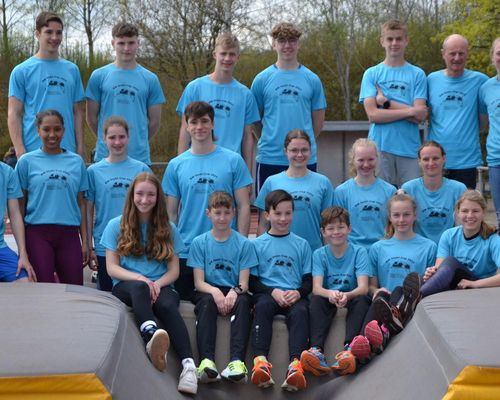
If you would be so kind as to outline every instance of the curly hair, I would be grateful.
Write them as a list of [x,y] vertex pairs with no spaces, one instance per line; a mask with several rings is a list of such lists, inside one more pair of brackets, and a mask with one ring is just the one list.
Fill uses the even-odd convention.
[[[153,173],[143,172],[136,176],[129,188],[125,202],[124,209],[120,226],[120,234],[118,240],[117,253],[121,256],[133,256],[138,257],[144,255],[149,259],[153,259],[159,261],[169,261],[174,254],[172,234],[166,207],[166,201],[162,191],[160,183],[157,177]],[[139,217],[139,212],[134,202],[135,189],[137,184],[143,182],[149,182],[155,186],[157,194],[157,198],[156,203],[152,210],[150,219],[148,223],[148,228],[147,239],[144,244],[141,235],[141,229]]]

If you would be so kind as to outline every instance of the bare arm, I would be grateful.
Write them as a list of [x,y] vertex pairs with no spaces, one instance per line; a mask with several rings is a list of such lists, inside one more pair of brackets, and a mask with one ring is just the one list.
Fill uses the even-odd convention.
[[22,121],[24,110],[24,104],[15,97],[11,96],[8,100],[8,116],[7,120],[9,133],[11,140],[14,146],[17,158],[26,152],[23,141]]
[[262,132],[262,127],[263,129],[262,121],[261,123],[260,121],[253,124],[254,126],[253,133],[255,141],[257,141],[260,139]]
[[243,187],[235,191],[235,197],[237,208],[237,218],[238,232],[244,236],[248,236],[249,229],[250,223],[250,205],[249,192],[248,187]]
[[391,103],[391,108],[387,109],[378,109],[376,101],[374,97],[369,97],[364,100],[364,107],[369,121],[373,123],[388,123],[400,120],[405,119],[416,117],[416,113],[415,106],[402,108],[393,108]]
[[109,277],[122,281],[132,280],[136,280],[142,277],[142,275],[136,272],[132,272],[120,266],[119,261],[119,255],[115,251],[107,249],[106,252],[106,267]]
[[480,131],[487,131],[489,128],[489,118],[487,114],[480,114],[479,117],[480,127]]
[[86,104],[86,120],[88,125],[90,129],[94,134],[97,138],[98,130],[98,117],[100,109],[100,104],[97,102],[93,100],[89,99],[87,99]]
[[312,119],[314,135],[317,138],[320,134],[323,128],[325,116],[325,109],[319,109],[321,110],[316,110],[312,111]]
[[157,105],[153,105],[148,108],[148,139],[151,140],[153,136],[157,133],[160,127],[161,115],[161,111],[162,105],[160,104],[155,104]]
[[177,256],[173,256],[169,261],[168,259],[168,269],[166,273],[159,279],[155,282],[160,286],[160,288],[167,286],[171,284],[177,280],[179,276],[179,269],[180,271],[179,263],[179,259]]
[[25,234],[24,223],[22,215],[20,211],[18,199],[9,199],[7,205],[9,218],[11,222],[11,227],[18,249],[19,260],[16,275],[18,276],[22,268],[25,269],[28,274],[29,281],[36,282],[36,275],[29,261],[26,249]]
[[79,206],[81,220],[80,223],[80,231],[82,251],[83,262],[84,267],[89,261],[89,245],[88,238],[87,221],[86,202],[83,195],[83,192],[79,192],[77,196],[78,208]]
[[185,119],[184,115],[182,115],[181,120],[181,126],[179,130],[178,149],[178,154],[180,154],[184,152],[189,148],[190,140],[190,136],[187,130],[187,123]]
[[178,223],[179,202],[179,199],[175,197],[171,196],[166,196],[167,204],[167,210],[168,216],[170,221],[176,224]]
[[367,276],[361,276],[357,277],[357,287],[351,291],[347,292],[345,292],[346,297],[348,301],[352,299],[357,296],[363,295],[367,295],[368,293],[369,281],[369,277]]
[[74,130],[76,145],[76,152],[81,156],[84,161],[86,160],[86,153],[85,149],[83,128],[84,120],[84,101],[73,104],[74,122]]
[[487,278],[479,279],[474,281],[463,279],[458,283],[457,287],[461,289],[476,288],[481,288],[496,287],[500,286],[500,274],[497,273],[493,276]]
[[255,146],[254,131],[253,133],[254,128],[253,124],[245,125],[244,131],[241,152],[242,150],[242,156],[245,162],[250,173],[252,174],[253,165],[254,151]]
[[264,217],[264,211],[260,210],[259,211],[259,221],[258,225],[257,236],[259,236],[266,232],[269,228],[269,223]]

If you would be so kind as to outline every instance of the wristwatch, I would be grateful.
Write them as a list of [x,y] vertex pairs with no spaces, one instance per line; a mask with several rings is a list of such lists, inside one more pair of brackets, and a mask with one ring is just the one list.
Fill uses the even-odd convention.
[[388,100],[384,102],[383,105],[383,109],[389,109],[391,105],[391,101],[389,100]]
[[240,284],[237,285],[233,287],[232,288],[233,291],[238,295],[240,295],[244,293],[244,292]]

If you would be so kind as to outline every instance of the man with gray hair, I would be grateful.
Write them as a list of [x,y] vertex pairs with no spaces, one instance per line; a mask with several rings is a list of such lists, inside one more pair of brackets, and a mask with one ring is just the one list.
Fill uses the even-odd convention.
[[431,110],[429,139],[440,143],[446,151],[446,163],[445,167],[448,172],[448,178],[462,182],[469,188],[476,189],[476,167],[482,165],[481,150],[479,140],[479,106],[478,95],[481,85],[489,78],[485,75],[479,72],[466,69],[465,65],[468,57],[468,40],[459,34],[452,34],[444,40],[441,52],[446,68],[432,73],[427,77],[429,101],[429,106]]

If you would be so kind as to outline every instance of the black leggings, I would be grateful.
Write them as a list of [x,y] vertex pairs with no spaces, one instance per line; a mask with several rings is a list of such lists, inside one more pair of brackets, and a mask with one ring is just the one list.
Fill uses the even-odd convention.
[[476,280],[476,279],[467,268],[462,265],[455,257],[449,256],[444,259],[433,276],[426,282],[422,285],[421,290],[422,297],[424,297],[444,291],[455,289],[460,281],[463,279],[472,280]]
[[[215,360],[215,347],[217,331],[217,322],[218,310],[211,294],[194,291],[193,302],[195,304],[196,324],[197,342],[200,360],[207,358],[211,360]],[[230,315],[230,355],[231,361],[238,360],[244,361],[250,331],[251,313],[251,306],[252,298],[247,294],[241,294],[237,298]],[[230,288],[226,287],[219,287],[225,296],[229,292]]]
[[156,302],[151,305],[149,285],[142,281],[135,280],[131,281],[122,281],[113,287],[112,293],[124,303],[133,309],[138,328],[146,321],[151,320],[155,321],[155,315],[159,318],[171,338],[172,345],[179,356],[181,360],[187,358],[193,358],[188,332],[185,324],[178,310],[179,302],[179,296],[171,287],[162,287]]
[[[381,291],[378,293],[376,298],[381,297],[385,299],[390,305],[397,305],[397,304],[403,295],[403,291],[401,286],[397,286],[389,295],[386,291]],[[364,319],[362,328],[361,332],[364,334],[364,330],[367,324],[371,321],[376,319],[374,310],[373,301],[367,312]]]
[[[310,345],[324,350],[324,344],[329,332],[331,323],[337,312],[337,308],[334,304],[330,303],[328,299],[321,296],[312,295],[309,306],[310,322]],[[362,327],[365,316],[372,302],[368,296],[361,295],[353,298],[347,304],[346,332],[345,337],[344,344],[350,343],[355,336],[359,335]]]
[[252,328],[252,349],[255,356],[268,356],[269,351],[272,338],[272,327],[275,314],[283,314],[286,318],[286,323],[288,330],[288,342],[290,361],[295,358],[299,358],[303,350],[307,349],[308,345],[309,321],[308,300],[301,299],[290,307],[284,308],[280,307],[271,295],[266,293],[254,294],[254,302],[255,306],[254,311],[254,320]]

